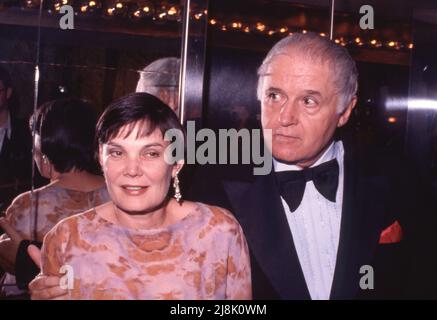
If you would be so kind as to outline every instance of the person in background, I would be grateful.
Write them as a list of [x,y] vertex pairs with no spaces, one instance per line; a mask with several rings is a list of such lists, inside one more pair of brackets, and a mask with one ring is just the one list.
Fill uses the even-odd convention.
[[144,69],[140,71],[140,77],[137,84],[136,92],[145,92],[155,96],[165,103],[178,115],[179,83],[180,63],[180,59],[173,57],[168,57],[156,60],[149,64]]
[[0,237],[0,267],[7,271],[3,284],[2,295],[8,297],[19,295],[25,298],[27,284],[38,272],[38,267],[34,266],[27,254],[27,246],[31,243],[40,244],[45,236],[60,220],[99,205],[109,200],[103,177],[98,174],[98,166],[94,157],[94,146],[95,126],[97,118],[92,106],[79,99],[68,98],[45,103],[33,114],[30,120],[30,126],[35,128],[35,161],[40,174],[50,180],[49,184],[34,191],[33,194],[26,192],[16,197],[6,212],[6,216],[0,220],[0,225],[6,233]]
[[0,211],[5,210],[14,197],[21,192],[30,189],[31,174],[32,166],[32,142],[26,121],[22,120],[17,117],[17,104],[13,103],[14,97],[14,91],[12,87],[12,80],[8,71],[4,68],[0,66]]

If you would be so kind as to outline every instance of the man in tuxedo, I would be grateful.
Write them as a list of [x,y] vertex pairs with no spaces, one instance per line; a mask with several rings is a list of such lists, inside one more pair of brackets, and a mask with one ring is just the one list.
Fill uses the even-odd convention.
[[17,117],[15,107],[10,102],[12,98],[13,92],[10,75],[5,69],[0,67],[0,210],[6,209],[13,197],[22,192],[30,189],[32,159],[31,152],[31,140],[30,131],[27,122]]
[[199,170],[198,177],[193,183],[192,198],[225,207],[232,211],[242,226],[250,248],[252,263],[253,297],[257,299],[346,299],[369,298],[419,298],[436,296],[435,280],[430,277],[436,262],[428,254],[433,251],[433,218],[428,215],[425,192],[415,186],[419,185],[410,169],[402,165],[400,160],[391,158],[378,151],[365,148],[352,139],[334,140],[336,130],[347,123],[357,101],[357,71],[355,63],[346,49],[316,34],[308,33],[289,36],[276,44],[267,55],[258,71],[258,97],[261,103],[261,119],[265,137],[270,136],[265,142],[273,155],[273,172],[267,175],[241,179],[227,179],[220,173],[220,182],[214,183],[211,177],[205,180],[206,171]]

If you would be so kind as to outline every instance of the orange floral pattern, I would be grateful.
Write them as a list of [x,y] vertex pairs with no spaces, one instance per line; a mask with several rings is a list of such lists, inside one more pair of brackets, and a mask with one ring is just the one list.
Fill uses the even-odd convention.
[[66,264],[72,267],[74,278],[74,287],[70,291],[70,298],[76,299],[251,299],[251,278],[248,248],[241,227],[231,213],[220,208],[197,203],[196,208],[183,219],[167,227],[147,230],[124,228],[100,217],[94,209],[64,220],[45,236],[42,252],[42,272],[47,275],[62,276],[59,269]]

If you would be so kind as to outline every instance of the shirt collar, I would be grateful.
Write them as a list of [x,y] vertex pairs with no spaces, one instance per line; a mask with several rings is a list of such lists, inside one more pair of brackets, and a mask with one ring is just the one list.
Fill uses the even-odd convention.
[[11,139],[11,119],[9,111],[7,114],[7,119],[6,124],[2,127],[0,127],[0,129],[5,129],[6,131],[6,132],[8,139]]
[[[321,157],[312,165],[309,167],[314,167],[320,164],[331,160],[335,158],[337,153],[336,150],[336,144],[339,142],[333,141],[325,151]],[[285,163],[273,158],[274,171],[276,172],[287,171],[296,171],[303,170],[303,168],[299,167],[300,166]]]

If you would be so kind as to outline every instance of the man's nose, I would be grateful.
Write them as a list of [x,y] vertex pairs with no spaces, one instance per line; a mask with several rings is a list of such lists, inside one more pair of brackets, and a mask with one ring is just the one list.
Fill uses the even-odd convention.
[[297,107],[291,102],[293,101],[287,100],[281,108],[280,112],[279,113],[279,123],[283,126],[287,126],[294,125],[298,123],[298,112]]
[[127,159],[126,162],[124,175],[132,177],[142,176],[143,172],[142,171],[140,160],[141,159]]

